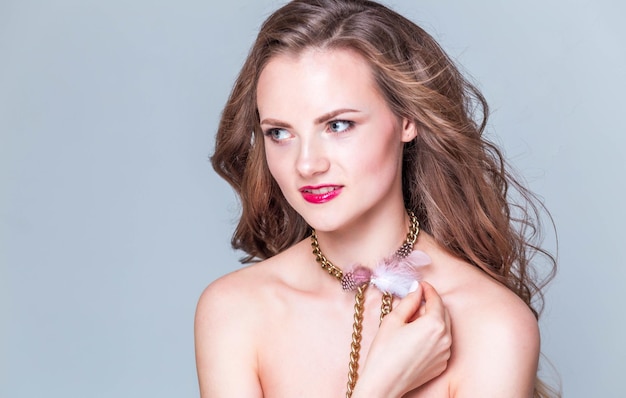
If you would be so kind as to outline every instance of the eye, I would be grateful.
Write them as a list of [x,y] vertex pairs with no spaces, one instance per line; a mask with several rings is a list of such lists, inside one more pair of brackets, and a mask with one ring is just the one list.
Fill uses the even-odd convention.
[[331,132],[335,133],[339,133],[347,131],[354,126],[354,122],[350,121],[342,120],[335,120],[328,123],[328,128]]
[[278,142],[283,141],[287,139],[291,136],[289,132],[287,130],[280,128],[274,128],[267,130],[264,134],[268,137],[272,139],[273,141]]

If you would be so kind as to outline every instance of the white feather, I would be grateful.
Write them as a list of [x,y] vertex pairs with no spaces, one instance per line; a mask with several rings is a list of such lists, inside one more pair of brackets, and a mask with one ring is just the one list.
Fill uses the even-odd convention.
[[403,298],[410,292],[416,288],[416,283],[420,278],[419,267],[430,264],[431,260],[427,254],[421,251],[414,251],[406,257],[400,258],[394,255],[385,259],[375,268],[370,282],[381,291],[390,293],[398,297]]

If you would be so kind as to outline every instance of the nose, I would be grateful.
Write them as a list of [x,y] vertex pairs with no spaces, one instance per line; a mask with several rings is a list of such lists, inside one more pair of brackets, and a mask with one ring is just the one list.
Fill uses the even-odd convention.
[[303,137],[300,144],[299,152],[296,164],[296,169],[301,176],[307,178],[326,172],[330,166],[330,162],[323,144],[319,138],[313,137]]

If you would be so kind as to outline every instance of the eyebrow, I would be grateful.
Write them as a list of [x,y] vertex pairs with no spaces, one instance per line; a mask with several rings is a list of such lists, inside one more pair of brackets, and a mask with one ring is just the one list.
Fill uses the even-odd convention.
[[[357,110],[346,108],[342,108],[340,109],[334,110],[324,114],[314,120],[314,124],[320,124],[326,122],[340,114],[352,112],[358,112]],[[292,128],[288,123],[275,119],[269,118],[265,118],[260,123],[261,125],[266,124],[274,125],[274,126],[286,128]]]

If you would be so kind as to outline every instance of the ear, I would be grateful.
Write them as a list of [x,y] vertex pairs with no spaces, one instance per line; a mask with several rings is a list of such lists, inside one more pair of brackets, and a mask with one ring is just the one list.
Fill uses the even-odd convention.
[[411,141],[417,136],[418,132],[415,122],[405,118],[403,118],[401,122],[402,124],[402,142],[409,142]]

